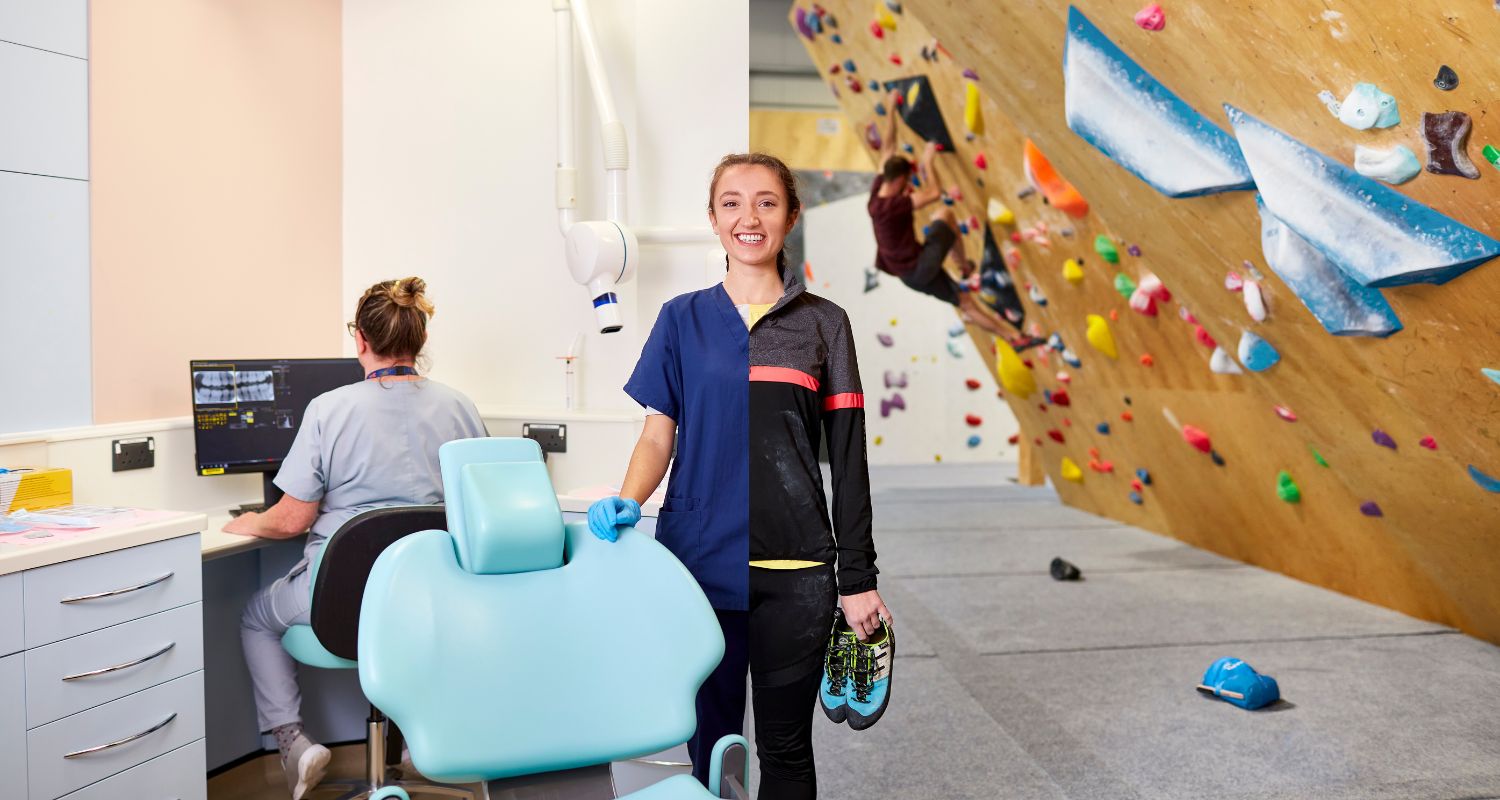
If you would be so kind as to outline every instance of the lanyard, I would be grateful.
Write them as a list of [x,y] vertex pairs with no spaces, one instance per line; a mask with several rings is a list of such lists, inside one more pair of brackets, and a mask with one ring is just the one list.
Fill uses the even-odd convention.
[[418,373],[414,367],[406,365],[399,365],[378,369],[373,371],[368,374],[366,379],[373,379],[391,376],[416,376]]

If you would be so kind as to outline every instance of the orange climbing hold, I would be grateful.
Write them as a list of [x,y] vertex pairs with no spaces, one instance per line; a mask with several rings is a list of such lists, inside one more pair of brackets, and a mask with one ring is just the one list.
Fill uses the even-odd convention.
[[1031,182],[1043,195],[1049,204],[1076,218],[1081,218],[1087,215],[1089,208],[1088,203],[1077,190],[1058,173],[1045,156],[1029,138],[1024,145],[1024,156],[1023,161],[1026,173]]
[[807,281],[812,282],[814,281],[813,271],[809,262],[805,261],[804,264],[804,273]]
[[1154,366],[1154,358],[1148,353],[1143,353],[1139,358],[1139,363],[1144,366],[1149,367]]
[[1125,411],[1121,413],[1120,418],[1124,421],[1129,422],[1133,421],[1133,414],[1129,411]]

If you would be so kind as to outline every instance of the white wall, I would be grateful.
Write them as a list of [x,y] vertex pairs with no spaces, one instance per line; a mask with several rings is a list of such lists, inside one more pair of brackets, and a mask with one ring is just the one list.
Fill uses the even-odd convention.
[[[567,275],[553,199],[556,140],[554,20],[550,2],[363,0],[344,5],[344,268],[347,315],[361,291],[373,281],[415,273],[427,278],[437,310],[429,346],[433,376],[466,392],[481,406],[555,412],[536,421],[564,421],[561,356],[577,332],[587,333],[578,370],[581,410],[593,413],[631,414],[638,410],[621,390],[662,301],[704,285],[704,247],[645,247],[638,278],[620,291],[627,327],[619,334],[599,335],[586,291]],[[619,113],[631,139],[630,222],[636,225],[697,225],[706,228],[707,180],[719,156],[748,147],[747,0],[684,3],[671,0],[620,0],[594,3],[599,38]],[[603,217],[603,170],[591,96],[580,63],[576,93],[580,219]],[[581,437],[571,435],[569,461],[582,467],[584,484],[620,481],[629,453],[615,445],[616,436]]]
[[0,126],[0,298],[0,341],[6,341],[11,363],[0,378],[0,433],[89,424],[92,419],[90,360],[90,315],[87,10],[85,0],[6,0],[0,3],[0,108],[5,120]]
[[[950,339],[948,331],[958,320],[952,306],[907,288],[896,278],[881,273],[877,289],[865,294],[865,269],[874,264],[875,244],[866,206],[867,196],[859,195],[811,208],[803,215],[806,260],[813,273],[810,290],[832,300],[847,311],[853,328],[865,398],[871,464],[932,463],[939,455],[943,462],[1014,462],[1017,449],[1006,440],[1020,428],[1006,405],[996,394],[997,386],[968,335]],[[881,417],[881,400],[900,392],[907,409],[892,410],[889,417]],[[885,388],[885,373],[906,374],[907,388]],[[967,414],[979,415],[983,424],[973,428],[964,421]],[[877,333],[889,334],[894,344],[886,349],[877,340]],[[979,379],[982,388],[971,391],[964,386],[966,378]],[[970,435],[980,435],[979,447],[967,446]],[[960,348],[956,358],[947,350],[949,340]]]

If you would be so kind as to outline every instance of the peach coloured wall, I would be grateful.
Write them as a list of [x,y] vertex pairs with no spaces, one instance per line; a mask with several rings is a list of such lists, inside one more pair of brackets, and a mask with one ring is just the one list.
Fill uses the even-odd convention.
[[342,89],[341,3],[337,0],[151,0],[93,0],[90,11],[90,132],[94,423],[104,423],[189,414],[187,361],[193,358],[341,356]]

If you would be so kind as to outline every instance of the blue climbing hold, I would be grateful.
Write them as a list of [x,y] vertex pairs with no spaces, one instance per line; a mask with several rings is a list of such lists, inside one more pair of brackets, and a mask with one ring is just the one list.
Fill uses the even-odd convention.
[[1494,493],[1500,493],[1500,480],[1481,471],[1472,465],[1468,465],[1467,470],[1474,482],[1487,491]]
[[929,236],[930,232],[930,225],[923,225],[922,232],[924,239]]
[[821,33],[823,29],[822,21],[820,15],[815,13],[807,15],[806,19],[808,27],[815,33]]
[[1481,368],[1481,372],[1487,377],[1498,384],[1500,384],[1500,370],[1488,368]]
[[967,441],[967,446],[970,448],[977,448],[981,443],[981,437],[978,435],[971,435]]
[[969,232],[969,227],[966,221],[960,221],[959,226],[959,231],[961,235],[967,235]]
[[842,44],[842,37],[838,34],[833,34],[831,39],[834,44]]
[[852,59],[845,59],[847,60],[842,64],[845,71],[852,74],[858,71],[855,63]]
[[885,107],[882,102],[877,102],[875,106],[875,112],[877,116],[886,116],[887,112]]
[[1280,355],[1275,348],[1259,336],[1247,330],[1243,332],[1239,343],[1238,352],[1239,360],[1245,368],[1253,372],[1261,372],[1270,368],[1280,361]]
[[1131,502],[1137,505],[1140,505],[1144,502],[1142,497],[1137,491],[1132,491],[1127,495]]
[[872,91],[880,91],[880,86],[879,82],[875,80],[871,80],[869,83],[869,89]]
[[1142,484],[1147,485],[1151,485],[1152,481],[1149,471],[1144,468],[1138,468],[1135,474]]
[[953,206],[955,201],[951,196],[944,194],[942,200],[945,206]]
[[1097,432],[1103,435],[1109,435],[1111,431],[1110,426],[1107,422],[1100,422],[1096,427]]
[[1272,677],[1260,674],[1240,659],[1227,657],[1218,659],[1208,668],[1198,689],[1206,694],[1210,694],[1247,710],[1255,710],[1280,700],[1278,683]]
[[903,143],[902,148],[904,152],[910,154],[914,153],[914,147],[909,143]]
[[1054,333],[1047,339],[1047,344],[1051,350],[1060,352],[1065,349],[1065,345],[1059,333]]

